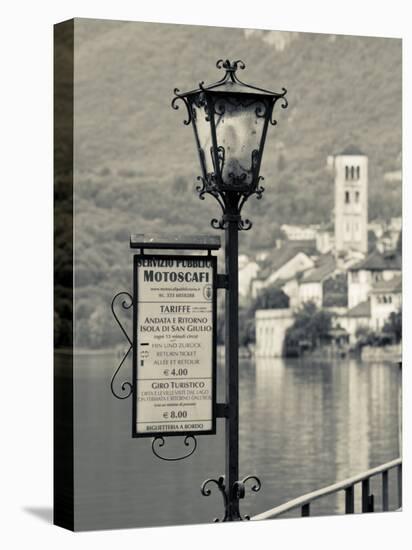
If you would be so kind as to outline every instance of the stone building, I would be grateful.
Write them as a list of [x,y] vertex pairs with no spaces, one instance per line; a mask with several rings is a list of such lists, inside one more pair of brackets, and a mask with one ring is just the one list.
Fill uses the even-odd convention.
[[371,303],[371,328],[378,331],[382,329],[390,314],[399,311],[402,304],[402,277],[398,275],[389,280],[382,280],[374,284],[371,291],[370,301]]
[[306,242],[302,245],[302,241],[295,241],[297,243],[285,245],[276,251],[265,260],[266,265],[261,269],[257,275],[251,282],[251,294],[253,298],[257,296],[259,291],[272,285],[279,279],[289,279],[297,274],[314,267],[314,262],[310,255],[314,250],[314,242],[310,241]]
[[348,304],[349,308],[353,308],[358,304],[367,300],[374,284],[380,281],[389,281],[395,277],[401,275],[402,264],[400,255],[393,251],[382,253],[378,251],[374,251],[364,260],[350,267],[348,273]]
[[337,318],[335,322],[347,332],[349,336],[349,343],[353,345],[356,341],[356,337],[357,331],[361,328],[369,329],[371,326],[371,305],[369,299],[358,304]]
[[293,324],[294,320],[293,313],[290,307],[286,309],[276,309],[258,310],[255,315],[256,331],[256,344],[255,353],[257,357],[279,357],[283,355],[283,345],[287,329]]
[[333,255],[327,254],[319,259],[318,264],[311,270],[303,274],[303,275],[299,282],[299,305],[310,301],[315,303],[319,307],[323,307],[323,285],[324,281],[333,275],[336,270],[336,263]]
[[368,250],[368,157],[361,152],[358,148],[351,146],[334,157],[335,175],[335,248],[337,253],[355,250],[366,254]]

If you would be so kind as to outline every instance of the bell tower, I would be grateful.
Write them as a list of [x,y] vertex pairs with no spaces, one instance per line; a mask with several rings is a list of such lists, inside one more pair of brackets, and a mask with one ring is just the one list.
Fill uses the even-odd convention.
[[351,146],[335,156],[334,162],[335,172],[335,247],[337,252],[354,250],[367,254],[368,248],[368,157],[356,147]]

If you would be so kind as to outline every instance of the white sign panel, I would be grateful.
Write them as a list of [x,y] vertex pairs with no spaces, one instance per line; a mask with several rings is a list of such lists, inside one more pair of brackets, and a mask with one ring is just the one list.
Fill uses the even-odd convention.
[[137,294],[137,309],[135,321],[135,377],[134,436],[214,432],[215,344],[214,330],[215,298],[214,281],[216,266],[216,258],[211,256],[184,256],[140,255],[135,257],[135,282]]

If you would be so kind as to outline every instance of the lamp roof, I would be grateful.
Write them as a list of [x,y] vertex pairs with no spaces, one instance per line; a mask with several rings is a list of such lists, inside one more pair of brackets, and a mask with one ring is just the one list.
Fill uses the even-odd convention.
[[237,69],[245,70],[245,63],[241,60],[237,60],[233,62],[221,59],[217,61],[216,66],[219,69],[225,69],[225,74],[221,80],[206,86],[203,81],[199,83],[199,88],[190,91],[182,92],[177,88],[173,91],[177,97],[187,97],[196,95],[202,92],[209,92],[227,94],[243,94],[265,96],[277,99],[282,98],[285,103],[285,108],[287,105],[287,101],[285,97],[287,90],[283,87],[281,93],[275,92],[268,90],[242,82],[236,75]]

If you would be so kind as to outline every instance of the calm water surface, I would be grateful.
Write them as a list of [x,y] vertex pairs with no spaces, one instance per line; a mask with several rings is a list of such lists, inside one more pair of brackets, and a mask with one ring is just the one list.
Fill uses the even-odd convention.
[[[400,381],[397,367],[390,364],[364,363],[356,360],[321,362],[306,360],[261,359],[256,361],[242,360],[240,368],[240,477],[255,473],[261,478],[263,486],[259,493],[249,493],[241,503],[241,512],[254,515],[310,491],[354,475],[399,456],[398,427],[398,394]],[[120,401],[111,396],[110,379],[117,365],[115,355],[97,356],[77,356],[75,364],[75,489],[76,493],[75,520],[78,529],[98,529],[208,522],[222,514],[222,498],[217,492],[206,498],[200,494],[200,485],[207,477],[216,477],[224,473],[224,424],[219,418],[216,436],[199,436],[197,452],[187,460],[171,463],[160,461],[151,453],[151,439],[131,439],[131,399]],[[312,506],[313,515],[343,513],[343,496],[332,495]],[[172,456],[186,449],[181,438],[169,438],[163,450]],[[223,401],[223,367],[219,366],[218,376],[219,400]],[[380,488],[378,479],[372,484],[377,510],[380,505]],[[130,365],[123,365],[125,378],[130,373]]]

